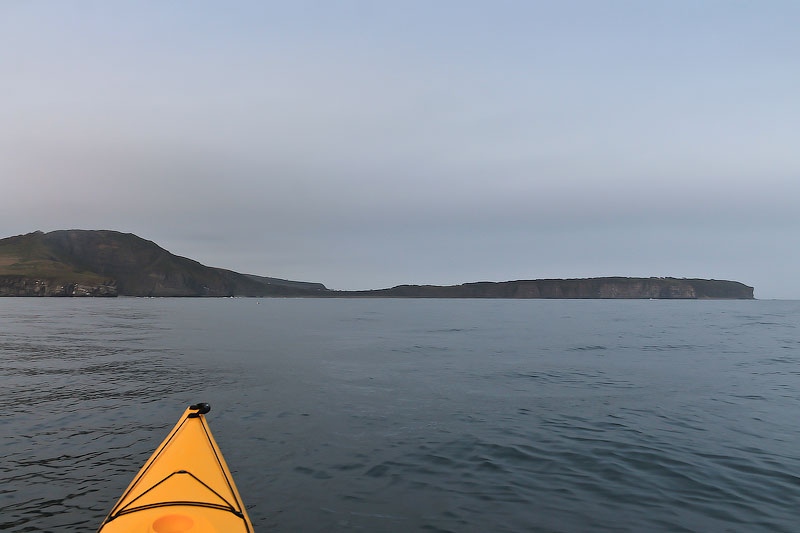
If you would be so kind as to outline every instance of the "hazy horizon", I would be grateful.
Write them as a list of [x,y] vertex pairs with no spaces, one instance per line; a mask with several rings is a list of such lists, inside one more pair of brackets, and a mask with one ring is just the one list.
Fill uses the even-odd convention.
[[109,229],[132,233],[206,265],[266,276],[320,282],[333,289],[383,288],[403,283],[452,284],[474,281],[612,276],[663,276],[736,280],[754,286],[757,298],[800,298],[797,278],[800,182],[800,99],[800,3],[569,1],[565,2],[411,2],[395,5],[369,3],[160,2],[3,3],[0,8],[0,119],[1,236],[62,229]]

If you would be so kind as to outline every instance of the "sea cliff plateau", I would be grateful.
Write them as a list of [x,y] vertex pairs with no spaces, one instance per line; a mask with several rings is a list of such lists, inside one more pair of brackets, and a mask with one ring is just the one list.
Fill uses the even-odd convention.
[[342,296],[422,298],[500,298],[523,299],[754,299],[754,288],[735,281],[660,277],[643,278],[621,277],[599,277],[580,279],[541,279],[498,282],[479,282],[448,286],[418,285],[402,285],[387,289],[342,293]]

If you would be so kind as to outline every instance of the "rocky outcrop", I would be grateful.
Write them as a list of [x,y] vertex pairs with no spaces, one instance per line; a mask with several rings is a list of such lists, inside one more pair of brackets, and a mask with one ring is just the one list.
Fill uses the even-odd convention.
[[65,282],[57,280],[27,278],[19,276],[0,276],[0,296],[15,296],[19,297],[32,296],[77,297],[114,297],[118,295],[116,284],[112,281],[99,284],[92,284]]
[[453,298],[571,299],[754,299],[753,288],[735,281],[673,278],[646,278],[606,277],[605,278],[524,280],[501,282],[480,282],[449,286],[415,285],[402,285],[384,290],[340,292],[338,296],[349,297]]

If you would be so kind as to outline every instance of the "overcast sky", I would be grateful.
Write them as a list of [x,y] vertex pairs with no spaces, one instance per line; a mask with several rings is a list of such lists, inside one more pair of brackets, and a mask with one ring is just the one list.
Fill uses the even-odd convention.
[[243,272],[319,282],[338,289],[378,288],[404,283],[450,284],[470,281],[613,275],[700,277],[738,280],[755,286],[759,298],[800,298],[800,1],[591,1],[213,2],[5,1],[0,11],[0,236],[68,228],[111,229],[136,233],[180,255]]

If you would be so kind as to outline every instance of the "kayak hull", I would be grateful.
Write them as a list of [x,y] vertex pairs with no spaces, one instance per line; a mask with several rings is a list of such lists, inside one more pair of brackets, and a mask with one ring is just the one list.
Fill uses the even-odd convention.
[[210,408],[205,404],[198,404],[187,409],[170,433],[144,465],[101,525],[97,533],[120,533],[125,532],[158,533],[253,533],[253,528],[226,463],[211,433],[204,415]]
[[105,523],[99,531],[103,533],[225,533],[247,533],[253,531],[252,526],[249,530],[241,518],[220,511],[189,506],[171,505],[169,509],[157,508],[143,510],[116,518],[110,522]]

